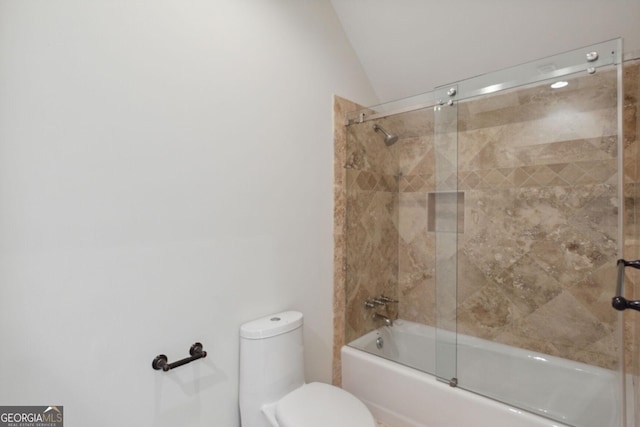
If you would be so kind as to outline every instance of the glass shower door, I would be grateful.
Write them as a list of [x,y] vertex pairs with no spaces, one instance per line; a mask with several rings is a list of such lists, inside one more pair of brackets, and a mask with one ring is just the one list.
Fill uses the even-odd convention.
[[457,85],[448,85],[434,90],[434,191],[428,194],[428,228],[435,236],[435,284],[436,312],[436,375],[439,380],[447,382],[454,387],[457,383],[457,335],[456,331],[457,297],[457,243],[458,232],[462,232],[463,218],[464,194],[458,191],[458,105],[456,101]]
[[[616,280],[616,260],[622,256],[622,224],[634,216],[632,208],[623,209],[623,199],[638,200],[631,185],[623,192],[623,169],[635,185],[637,156],[621,143],[621,40],[615,40],[439,87],[431,93],[356,111],[348,118],[346,159],[346,321],[345,336],[352,345],[358,337],[376,335],[364,350],[435,375],[444,382],[566,424],[581,427],[619,427],[625,422],[620,372],[629,367],[620,362],[623,354],[621,316],[610,307]],[[420,326],[430,343],[435,333],[436,350],[395,345],[389,335],[403,325]],[[366,304],[382,294],[398,301],[386,305]],[[376,311],[394,321],[394,328],[384,327],[384,317],[372,317]],[[376,127],[399,136],[393,144]],[[381,337],[386,345],[378,347],[376,337]]]
[[[618,374],[618,317],[609,305],[616,274],[616,259],[621,255],[621,140],[619,130],[620,99],[619,92],[620,40],[616,40],[457,83],[454,97],[444,100],[443,111],[453,103],[456,113],[456,188],[445,190],[455,194],[456,252],[455,285],[449,283],[437,301],[447,310],[448,293],[455,292],[455,326],[443,312],[442,320],[445,331],[456,330],[455,370],[450,368],[442,378],[453,375],[460,387],[570,425],[585,427],[620,426],[620,393]],[[452,127],[443,116],[443,127],[436,127],[436,139],[453,147]],[[436,264],[449,276],[450,264]],[[439,348],[446,349],[447,338],[439,339]]]

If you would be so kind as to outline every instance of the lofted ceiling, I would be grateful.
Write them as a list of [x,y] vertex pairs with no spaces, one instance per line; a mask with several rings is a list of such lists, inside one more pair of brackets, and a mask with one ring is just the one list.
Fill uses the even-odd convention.
[[640,49],[640,0],[377,0],[330,0],[380,102],[385,102],[431,91],[434,87],[618,37],[624,37],[624,51],[636,55]]

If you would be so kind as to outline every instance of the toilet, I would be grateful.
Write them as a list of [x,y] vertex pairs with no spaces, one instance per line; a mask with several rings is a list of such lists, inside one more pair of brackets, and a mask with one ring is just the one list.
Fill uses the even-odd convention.
[[327,384],[315,382],[306,384],[304,376],[303,319],[302,313],[295,311],[287,311],[251,321],[242,325],[240,329],[240,367],[239,398],[241,422],[241,427],[375,427],[376,423],[366,406],[357,398],[343,389]]

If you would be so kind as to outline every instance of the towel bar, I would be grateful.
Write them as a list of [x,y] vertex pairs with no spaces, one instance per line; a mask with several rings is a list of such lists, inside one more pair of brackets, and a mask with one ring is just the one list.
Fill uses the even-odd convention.
[[612,306],[617,310],[622,311],[627,309],[627,308],[640,311],[640,300],[628,300],[623,296],[624,290],[624,284],[625,268],[629,266],[640,270],[640,260],[631,261],[627,261],[623,259],[619,259],[617,262],[618,270],[616,289],[616,295],[612,299]]

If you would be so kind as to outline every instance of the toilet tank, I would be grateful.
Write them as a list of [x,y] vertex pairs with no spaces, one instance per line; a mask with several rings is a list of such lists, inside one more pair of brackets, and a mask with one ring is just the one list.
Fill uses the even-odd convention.
[[264,405],[275,403],[290,392],[304,385],[304,358],[302,329],[303,321],[303,314],[294,310],[275,314],[251,321],[242,325],[240,329],[239,403],[243,427],[260,427],[269,425],[261,411]]

